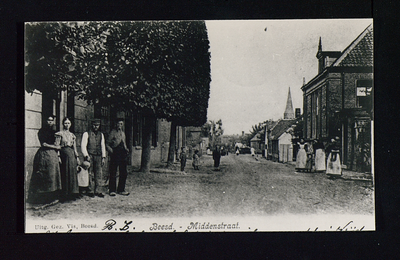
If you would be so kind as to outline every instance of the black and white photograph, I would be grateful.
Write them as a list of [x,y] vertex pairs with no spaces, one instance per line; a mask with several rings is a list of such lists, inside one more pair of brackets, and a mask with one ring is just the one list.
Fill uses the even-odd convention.
[[24,131],[25,135],[24,164],[24,193],[25,233],[104,233],[237,232],[305,232],[375,231],[374,122],[374,43],[373,19],[352,19],[198,20],[94,21],[33,21],[24,23]]

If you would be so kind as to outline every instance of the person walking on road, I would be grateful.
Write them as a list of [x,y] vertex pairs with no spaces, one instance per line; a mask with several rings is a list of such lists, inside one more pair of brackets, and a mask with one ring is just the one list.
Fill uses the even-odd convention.
[[181,152],[179,157],[181,166],[181,171],[183,172],[186,165],[186,159],[187,161],[186,154],[186,149],[185,147],[181,147]]
[[254,158],[255,154],[255,148],[251,147],[250,150],[251,150],[251,154]]
[[220,167],[221,152],[219,146],[216,146],[214,152],[213,150],[213,154],[214,166],[215,170],[219,171],[220,170],[219,165]]
[[102,198],[105,197],[101,190],[104,186],[104,180],[102,172],[102,167],[104,166],[106,158],[106,154],[105,139],[103,133],[99,131],[100,125],[100,119],[93,119],[92,124],[91,131],[83,133],[81,144],[81,149],[86,162],[90,162],[89,177],[89,191],[88,195],[92,197],[95,195]]
[[[123,130],[124,123],[123,119],[117,119],[116,125],[116,129],[111,130],[107,142],[106,146],[108,151],[110,155],[110,161],[109,170],[110,174],[109,179],[109,196],[115,196],[116,192],[121,195],[128,196],[130,193],[125,190],[126,181],[127,177],[127,157],[129,153],[126,143],[126,139],[125,134]],[[117,189],[116,178],[117,178],[116,174],[119,167],[119,176],[118,187]]]

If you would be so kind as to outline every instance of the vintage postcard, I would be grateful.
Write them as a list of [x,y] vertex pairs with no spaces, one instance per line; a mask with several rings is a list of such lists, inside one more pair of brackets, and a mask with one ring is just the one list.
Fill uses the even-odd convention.
[[306,20],[109,21],[25,22],[25,233],[218,232],[266,232],[375,231],[374,139],[374,98],[373,51],[374,35],[372,19],[310,19]]

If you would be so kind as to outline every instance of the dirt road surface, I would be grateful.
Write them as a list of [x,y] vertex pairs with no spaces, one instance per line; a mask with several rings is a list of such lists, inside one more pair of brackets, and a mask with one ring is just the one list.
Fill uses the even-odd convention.
[[333,180],[329,179],[322,173],[296,173],[292,164],[285,164],[269,161],[261,157],[253,157],[249,155],[230,155],[222,157],[220,171],[214,171],[212,157],[205,155],[201,157],[201,164],[199,172],[194,170],[189,159],[184,173],[180,172],[178,163],[174,165],[175,170],[164,170],[161,166],[155,167],[150,174],[138,173],[135,168],[130,168],[126,188],[131,194],[127,196],[121,196],[111,197],[107,195],[103,198],[93,197],[84,197],[75,201],[60,203],[40,210],[27,209],[26,217],[32,219],[86,219],[94,217],[121,217],[129,215],[131,217],[181,217],[204,216],[266,216],[284,214],[356,214],[374,215],[374,189],[371,183],[365,182],[340,179]]

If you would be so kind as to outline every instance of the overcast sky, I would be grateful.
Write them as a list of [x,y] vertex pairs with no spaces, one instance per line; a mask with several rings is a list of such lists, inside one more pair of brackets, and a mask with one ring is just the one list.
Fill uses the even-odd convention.
[[318,65],[316,55],[318,48],[319,37],[321,37],[323,51],[343,51],[368,25],[372,23],[372,19],[341,19],[323,20],[242,20],[206,21],[210,43],[211,61],[211,83],[208,116],[209,121],[222,119],[224,134],[239,134],[243,131],[250,132],[252,126],[269,119],[282,119],[285,108],[289,86],[290,88],[294,108],[300,108],[303,113],[301,88],[304,76],[307,82],[317,75]]

